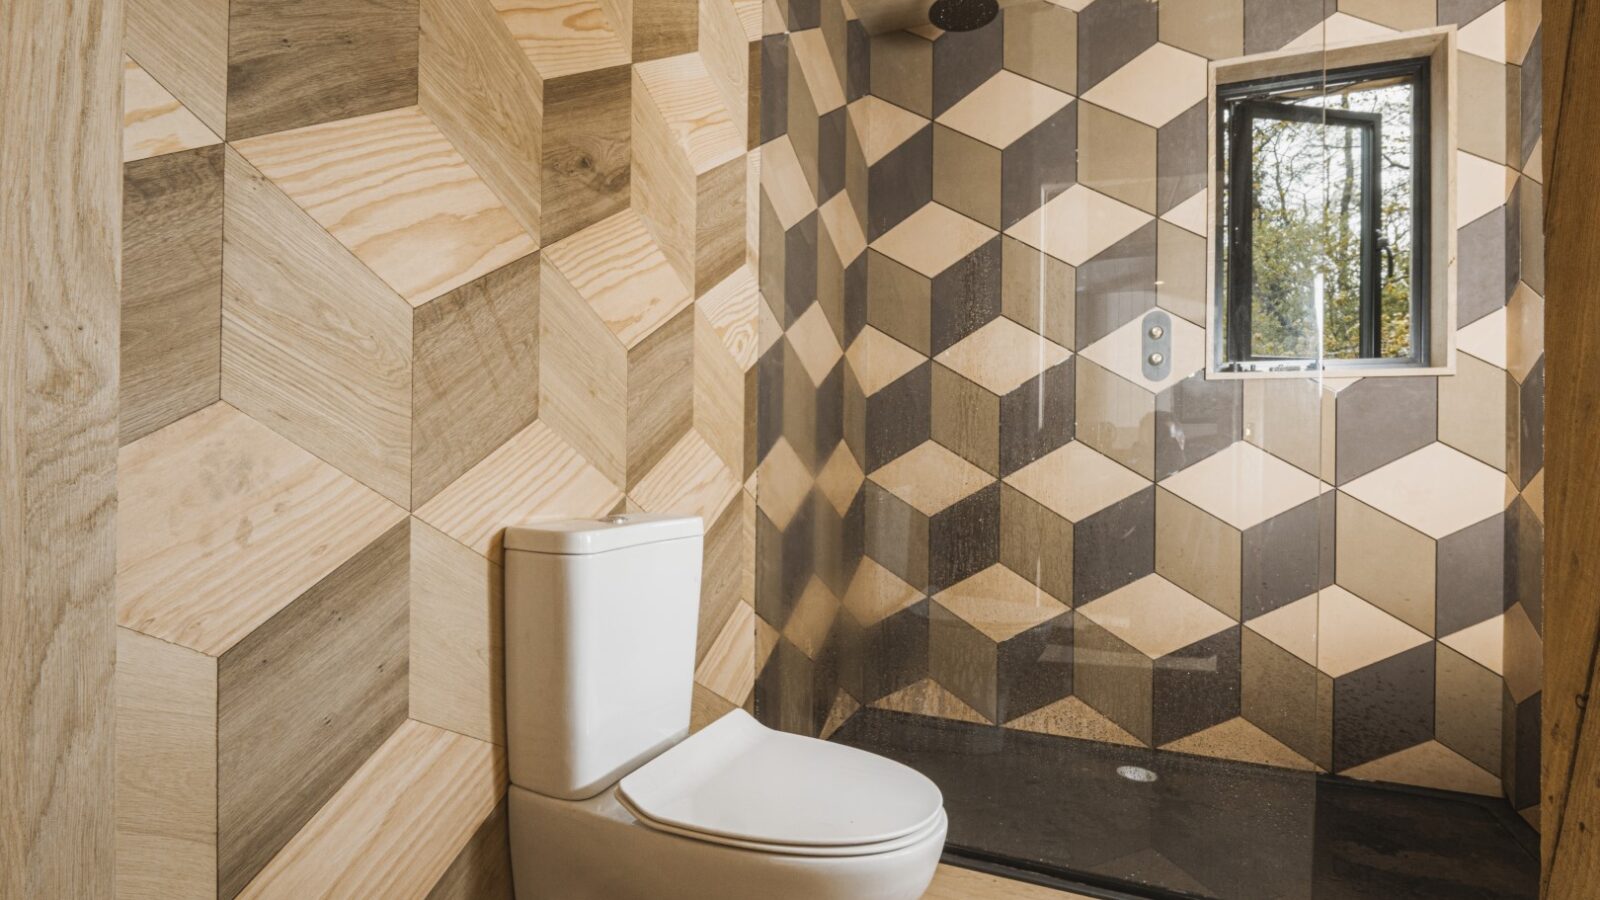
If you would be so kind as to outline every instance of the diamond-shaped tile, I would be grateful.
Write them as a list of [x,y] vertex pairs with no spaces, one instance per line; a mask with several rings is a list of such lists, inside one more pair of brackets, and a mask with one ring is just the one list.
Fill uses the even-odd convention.
[[1137,738],[1074,695],[1063,699],[1005,723],[1008,728],[1024,731],[1134,747],[1143,746]]
[[873,95],[868,95],[850,104],[848,113],[856,127],[866,162],[869,166],[878,162],[890,152],[930,125],[930,120]]
[[1072,101],[1071,96],[1040,83],[1003,69],[938,117],[937,122],[997,148],[1003,149]]
[[826,317],[821,303],[813,305],[793,323],[786,333],[786,338],[794,348],[795,353],[814,385],[820,385],[833,369],[843,354],[833,330]]
[[809,658],[815,660],[823,649],[840,607],[840,602],[820,579],[813,576],[797,601],[781,634]]
[[1440,643],[1458,652],[1497,675],[1503,675],[1505,640],[1504,617],[1497,616],[1440,638]]
[[1483,520],[1502,510],[1505,504],[1505,478],[1497,470],[1441,443],[1433,443],[1344,486],[1343,490],[1363,502],[1437,539]]
[[1318,656],[1318,622],[1319,608],[1318,595],[1313,594],[1249,620],[1245,623],[1248,629],[1258,634],[1307,663],[1315,666]]
[[1239,529],[1244,530],[1318,496],[1321,484],[1317,479],[1247,443],[1241,441],[1161,481],[1161,486],[1197,507]]
[[817,476],[817,486],[840,516],[845,516],[859,492],[864,479],[864,473],[847,443],[840,441]]
[[1073,266],[1079,266],[1152,220],[1149,214],[1083,186],[1075,184],[1006,230],[1006,234]]
[[937,276],[996,236],[994,230],[938,204],[928,203],[871,244],[875,250],[929,278]]
[[934,597],[935,601],[996,643],[1004,642],[1067,611],[1065,605],[1003,566],[994,565],[942,591]]
[[997,318],[935,357],[937,361],[994,394],[1002,396],[1011,392],[1029,379],[1067,359],[1072,353],[1053,342],[1005,318]]
[[869,478],[926,516],[933,516],[994,481],[993,477],[933,441],[927,441],[870,474]]
[[1208,63],[1204,58],[1159,42],[1082,94],[1085,100],[1155,127],[1160,127],[1207,96]]
[[1149,481],[1075,440],[1007,477],[1005,482],[1072,522],[1077,522],[1150,486]]
[[864,394],[870,397],[882,390],[927,360],[927,357],[875,328],[869,326],[864,328],[847,352],[846,357]]
[[630,493],[630,498],[645,511],[700,515],[706,523],[715,522],[740,489],[739,481],[699,433],[691,430],[640,480]]
[[1337,678],[1429,642],[1426,635],[1344,589],[1335,586],[1322,590],[1316,597],[1318,626],[1316,635],[1318,668],[1324,673]]
[[1144,315],[1139,314],[1082,350],[1083,356],[1128,381],[1156,394],[1185,379],[1205,365],[1204,330],[1181,318],[1172,317],[1168,332],[1170,336],[1170,364],[1167,375],[1154,382],[1144,375]]
[[787,527],[808,495],[813,485],[812,479],[804,464],[786,438],[780,437],[759,465],[757,476],[757,497],[759,509],[781,530]]
[[922,599],[923,594],[870,557],[863,557],[844,595],[843,606],[862,627],[869,627],[912,606]]
[[817,208],[816,198],[788,136],[784,135],[764,145],[761,149],[760,180],[764,196],[777,216],[779,225],[786,231]]
[[1080,612],[1151,659],[1160,658],[1218,633],[1234,625],[1232,619],[1158,575],[1152,574],[1080,607]]

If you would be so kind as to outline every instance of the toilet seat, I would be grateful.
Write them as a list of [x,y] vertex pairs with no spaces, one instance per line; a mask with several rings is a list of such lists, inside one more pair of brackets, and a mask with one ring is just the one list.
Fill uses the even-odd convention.
[[941,793],[928,778],[902,764],[849,747],[767,729],[742,710],[735,710],[620,780],[617,797],[646,827],[706,842],[770,853],[810,856],[859,856],[887,852],[916,843],[944,826]]

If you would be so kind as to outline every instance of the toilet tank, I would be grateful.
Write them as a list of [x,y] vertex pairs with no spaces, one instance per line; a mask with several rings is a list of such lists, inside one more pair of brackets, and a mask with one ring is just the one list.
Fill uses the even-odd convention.
[[590,520],[566,520],[508,527],[504,536],[506,717],[511,782],[545,796],[573,800],[591,797],[688,734],[704,530],[700,518],[641,514]]

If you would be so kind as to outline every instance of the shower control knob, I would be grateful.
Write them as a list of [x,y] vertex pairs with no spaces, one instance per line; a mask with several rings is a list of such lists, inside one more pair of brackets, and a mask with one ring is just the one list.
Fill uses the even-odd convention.
[[1155,325],[1150,327],[1148,334],[1151,340],[1160,340],[1165,334],[1165,329],[1159,325]]
[[1149,354],[1149,362],[1151,366],[1160,366],[1165,360],[1164,355],[1158,352]]

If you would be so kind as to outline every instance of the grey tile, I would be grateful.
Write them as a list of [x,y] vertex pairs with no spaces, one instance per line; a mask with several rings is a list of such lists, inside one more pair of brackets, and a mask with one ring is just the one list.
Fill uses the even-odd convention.
[[868,306],[867,254],[863,253],[846,265],[843,275],[843,311],[842,330],[839,337],[841,347],[849,347],[867,324]]
[[1152,485],[1078,522],[1074,528],[1073,545],[1073,606],[1087,603],[1154,572],[1155,512],[1155,489]]
[[[1519,277],[1542,296],[1545,289],[1545,240],[1543,228],[1544,216],[1543,192],[1540,185],[1527,177],[1520,177],[1515,199],[1517,203],[1517,231],[1509,236],[1520,254]],[[1516,285],[1509,284],[1508,297],[1515,289]]]
[[930,355],[937,355],[997,318],[1001,312],[1002,266],[1001,240],[998,235],[932,279],[930,301]]
[[1009,721],[1071,695],[1073,688],[1073,634],[1071,613],[1065,613],[1021,633],[998,645],[996,681],[996,722]]
[[814,210],[784,233],[784,265],[783,294],[789,314],[788,321],[792,323],[816,300],[817,291],[818,229],[818,215]]
[[767,194],[763,190],[759,199],[759,239],[761,251],[757,273],[758,283],[763,300],[767,305],[780,325],[786,328],[790,321],[784,301],[785,233]]
[[847,22],[846,41],[846,69],[845,86],[847,102],[852,102],[871,92],[870,76],[870,38],[865,28],[859,20],[853,19]]
[[876,240],[932,200],[933,134],[929,125],[869,167],[868,175],[867,239]]
[[915,588],[926,593],[928,582],[928,519],[891,492],[868,480],[863,487],[865,499],[865,554]]
[[1235,626],[1153,661],[1152,681],[1152,740],[1157,746],[1191,735],[1240,715],[1241,691],[1241,627]]
[[1001,398],[1000,409],[1000,468],[1002,476],[1008,475],[1072,441],[1075,430],[1076,357],[1052,367]]
[[1148,743],[1151,736],[1152,693],[1149,672],[1150,661],[1139,651],[1080,613],[1074,612],[1074,694],[1142,741]]
[[1332,541],[1324,541],[1333,512],[1335,494],[1327,493],[1245,530],[1242,535],[1241,602],[1243,619],[1247,621],[1312,594],[1332,582]]
[[1003,61],[1003,22],[998,18],[987,26],[968,32],[946,32],[935,39],[933,47],[932,116],[937,117],[1000,71]]
[[1364,378],[1339,393],[1336,402],[1335,468],[1336,484],[1342,485],[1433,442],[1437,434],[1437,379],[1432,377]]
[[1544,546],[1544,527],[1524,498],[1519,495],[1506,510],[1504,559],[1505,563],[1504,603],[1507,609],[1520,601],[1536,629],[1542,633],[1542,581]]
[[1512,704],[1508,698],[1504,705],[1510,720],[1503,732],[1510,751],[1504,756],[1508,763],[1507,795],[1513,806],[1520,810],[1537,805],[1540,801],[1541,704],[1542,694],[1536,693],[1519,704]]
[[1049,117],[1004,149],[1001,155],[1000,214],[1002,229],[1009,228],[1076,183],[1077,131],[1077,104],[1073,102]]
[[999,561],[1000,530],[1000,485],[997,481],[957,502],[931,517],[928,524],[928,593],[933,594],[978,573]]
[[1541,136],[1542,122],[1542,29],[1536,32],[1526,56],[1521,62],[1519,74],[1520,114],[1519,130],[1522,167],[1526,168],[1531,159],[1534,148]]
[[1335,11],[1335,0],[1245,0],[1244,15],[1245,54],[1252,54],[1279,50],[1290,41],[1305,33]]
[[1519,389],[1518,487],[1523,489],[1544,466],[1544,403],[1545,357],[1541,356],[1531,369]]
[[990,721],[997,721],[997,647],[988,637],[935,601],[930,604],[928,650],[928,666],[930,677]]
[[786,0],[788,11],[788,25],[791,32],[801,31],[819,27],[821,23],[821,5],[820,0]]
[[843,688],[865,706],[928,676],[928,661],[930,602],[925,599],[843,639],[841,648],[840,678]]
[[1106,77],[1155,44],[1158,40],[1159,12],[1157,4],[1142,0],[1097,0],[1078,13],[1077,86],[1080,94],[1088,91]]
[[1436,655],[1433,644],[1429,642],[1375,663],[1336,679],[1334,683],[1333,763],[1336,773],[1428,741],[1433,737]]
[[1458,230],[1458,325],[1465,326],[1503,307],[1508,297],[1506,289],[1507,280],[1506,247],[1507,235],[1516,233],[1507,228],[1507,206],[1498,208]]
[[1242,382],[1234,380],[1207,380],[1202,372],[1197,372],[1163,391],[1156,397],[1155,446],[1155,476],[1158,481],[1204,459],[1238,441],[1242,432],[1243,406]]
[[1157,135],[1157,212],[1163,215],[1207,186],[1206,158],[1208,151],[1207,103],[1201,102],[1173,119],[1159,129]]
[[1325,767],[1331,764],[1330,728],[1331,679],[1292,653],[1246,627],[1241,634],[1242,679],[1241,712],[1246,719],[1303,756]]
[[817,732],[817,724],[814,719],[813,662],[787,639],[780,638],[766,665],[756,679],[755,692],[755,705],[762,710],[763,723],[784,731],[814,737]]
[[834,448],[843,438],[843,380],[844,364],[841,358],[816,389],[814,459],[827,461]]
[[1015,488],[1002,484],[1000,561],[1009,569],[1064,603],[1070,603],[1072,596],[1072,524]]
[[1499,615],[1506,607],[1505,561],[1509,547],[1504,516],[1499,514],[1440,539],[1437,544],[1436,617],[1435,635],[1446,636]]
[[1155,287],[1157,264],[1157,222],[1153,220],[1079,266],[1076,280],[1076,350],[1088,346],[1156,305]]
[[931,435],[932,387],[931,383],[932,363],[924,362],[877,393],[867,399],[866,419],[868,424],[866,457],[863,463],[866,470],[871,472],[925,442]]
[[842,106],[821,116],[818,125],[818,167],[817,200],[819,204],[825,203],[845,187],[845,133],[847,117],[846,108]]
[[868,293],[867,302],[867,321],[876,328],[924,354],[928,353],[930,345],[930,325],[931,283],[925,276],[874,250],[867,250],[867,275]]
[[1483,14],[1503,2],[1503,0],[1438,0],[1438,24],[1443,25],[1465,25],[1475,20]]

